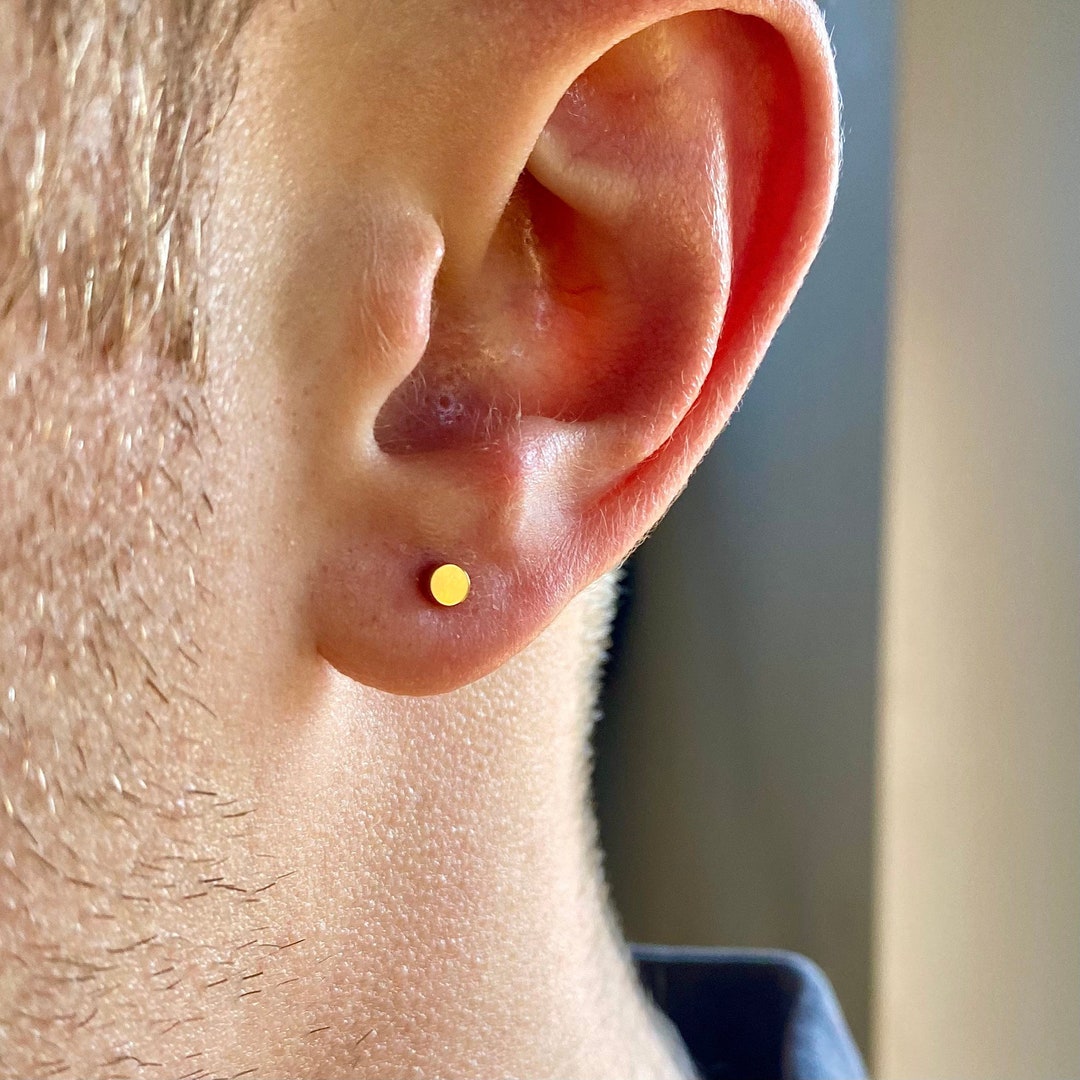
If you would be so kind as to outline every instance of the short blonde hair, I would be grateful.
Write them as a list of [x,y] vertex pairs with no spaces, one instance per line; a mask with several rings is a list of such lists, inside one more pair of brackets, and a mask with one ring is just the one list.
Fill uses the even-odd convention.
[[212,192],[212,135],[231,99],[236,76],[232,45],[255,0],[0,0],[0,327],[32,336],[38,347],[66,347],[109,367],[119,362],[128,345],[149,343],[161,357],[201,372],[206,338],[198,275],[207,205]]

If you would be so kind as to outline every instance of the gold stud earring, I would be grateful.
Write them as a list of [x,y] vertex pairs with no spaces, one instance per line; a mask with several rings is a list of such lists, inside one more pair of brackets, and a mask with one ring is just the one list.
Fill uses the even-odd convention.
[[470,575],[462,568],[452,563],[439,565],[431,574],[428,583],[428,587],[431,598],[437,603],[445,607],[453,607],[461,603],[468,597],[471,585]]

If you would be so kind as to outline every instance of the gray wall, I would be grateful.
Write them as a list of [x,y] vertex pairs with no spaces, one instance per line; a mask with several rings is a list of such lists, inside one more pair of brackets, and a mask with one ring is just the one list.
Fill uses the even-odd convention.
[[834,982],[856,1037],[866,1047],[869,1018],[875,689],[891,152],[893,16],[889,0],[837,0],[824,5],[834,38],[845,105],[846,156],[836,211],[824,248],[743,405],[680,501],[634,559],[635,596],[597,739],[597,797],[614,896],[630,938],[663,942],[784,946],[807,953],[820,963]]

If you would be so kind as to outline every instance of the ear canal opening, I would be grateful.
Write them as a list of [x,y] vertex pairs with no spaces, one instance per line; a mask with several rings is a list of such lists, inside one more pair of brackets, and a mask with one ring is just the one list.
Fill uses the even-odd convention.
[[527,417],[570,425],[604,419],[626,410],[629,354],[641,347],[661,347],[628,272],[628,261],[618,250],[619,236],[604,223],[591,222],[525,169],[520,175],[493,236],[479,274],[465,292],[433,302],[428,345],[419,362],[382,405],[375,422],[375,440],[383,452],[400,455],[445,449],[506,447]]
[[402,456],[455,448],[482,449],[503,445],[521,417],[520,406],[507,396],[498,402],[483,394],[465,373],[453,369],[435,370],[422,364],[392,393],[378,413],[374,430],[377,445],[386,454]]
[[[468,290],[450,299],[441,297],[436,279],[428,345],[420,361],[384,402],[375,419],[375,440],[384,453],[404,455],[454,447],[483,449],[507,445],[527,416],[571,422],[590,418],[578,392],[568,386],[563,370],[571,340],[558,326],[566,318],[560,309],[567,305],[557,282],[568,268],[551,265],[561,258],[559,232],[570,228],[572,211],[525,170],[519,177],[492,239],[482,270]],[[580,283],[580,296],[569,304],[580,311],[589,288]],[[587,359],[578,353],[577,372],[588,371]]]

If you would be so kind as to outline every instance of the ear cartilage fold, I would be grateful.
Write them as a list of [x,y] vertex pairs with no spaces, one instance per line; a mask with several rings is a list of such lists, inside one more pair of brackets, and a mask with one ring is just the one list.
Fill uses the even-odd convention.
[[459,605],[468,597],[471,585],[470,575],[462,568],[452,562],[438,566],[431,574],[428,581],[428,591],[433,601],[444,607],[453,607]]

